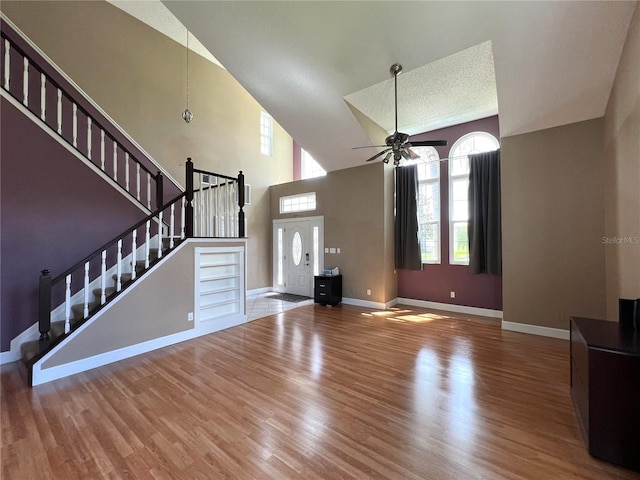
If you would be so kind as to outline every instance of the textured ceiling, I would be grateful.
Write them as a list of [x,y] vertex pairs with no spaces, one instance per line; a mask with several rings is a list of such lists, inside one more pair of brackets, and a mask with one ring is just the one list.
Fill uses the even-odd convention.
[[[493,2],[363,1],[341,2],[309,1],[162,1],[165,5],[312,156],[328,171],[364,164],[371,151],[350,149],[354,146],[371,144],[371,122],[359,117],[370,116],[389,130],[389,111],[383,107],[392,97],[389,68],[394,63],[402,63],[405,73],[401,75],[408,101],[401,108],[400,117],[412,131],[418,128],[415,116],[425,116],[419,121],[436,129],[496,111],[490,90],[495,87],[502,137],[599,117],[604,113],[622,49],[636,2],[621,1]],[[474,90],[482,97],[461,102],[457,95]],[[356,110],[370,110],[368,115],[356,112],[344,98],[351,98]],[[496,76],[492,87],[491,67]],[[423,110],[415,114],[416,103]],[[366,89],[373,86],[368,99]]]
[[[415,69],[409,72],[403,71],[398,77],[398,127],[400,131],[411,135],[498,114],[498,104],[491,42],[488,41]],[[345,96],[345,100],[389,133],[395,131],[394,98],[393,76],[389,73],[390,79]]]

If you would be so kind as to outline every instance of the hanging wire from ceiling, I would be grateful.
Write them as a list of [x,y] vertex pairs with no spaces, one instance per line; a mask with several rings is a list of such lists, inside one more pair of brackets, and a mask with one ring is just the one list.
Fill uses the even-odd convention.
[[182,113],[182,117],[185,122],[189,124],[193,118],[193,113],[189,109],[189,38],[190,34],[188,28],[186,31],[187,35],[186,42],[186,109]]

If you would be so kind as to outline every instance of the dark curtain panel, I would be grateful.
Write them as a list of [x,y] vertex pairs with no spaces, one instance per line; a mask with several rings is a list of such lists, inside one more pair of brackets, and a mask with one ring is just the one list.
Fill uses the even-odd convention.
[[469,203],[469,221],[468,228],[469,250],[469,269],[473,274],[485,273],[497,275],[501,273],[502,264],[501,257],[501,196],[500,173],[500,149],[493,152],[487,152],[469,155],[470,169],[468,197]]
[[422,269],[421,253],[418,236],[417,198],[418,190],[418,178],[416,164],[395,169],[395,264],[396,268],[418,270]]

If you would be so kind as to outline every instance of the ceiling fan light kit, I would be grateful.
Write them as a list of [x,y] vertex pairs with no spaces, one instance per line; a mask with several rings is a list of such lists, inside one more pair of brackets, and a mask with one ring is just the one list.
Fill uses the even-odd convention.
[[386,154],[383,160],[384,163],[388,163],[392,155],[397,168],[402,159],[409,160],[415,156],[410,149],[411,147],[434,146],[447,146],[446,140],[430,140],[409,142],[409,135],[398,131],[398,122],[397,81],[397,77],[402,71],[402,65],[395,63],[390,68],[390,72],[394,78],[394,96],[395,118],[395,131],[385,139],[385,145],[377,145],[369,147],[353,147],[358,148],[387,147],[385,149],[367,160],[368,163]]

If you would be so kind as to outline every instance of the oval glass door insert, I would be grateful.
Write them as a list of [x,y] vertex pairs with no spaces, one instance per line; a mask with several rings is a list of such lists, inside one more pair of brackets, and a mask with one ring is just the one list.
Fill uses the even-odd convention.
[[302,256],[302,240],[299,232],[296,231],[293,238],[292,243],[292,258],[295,265],[296,266],[300,265],[301,260]]

